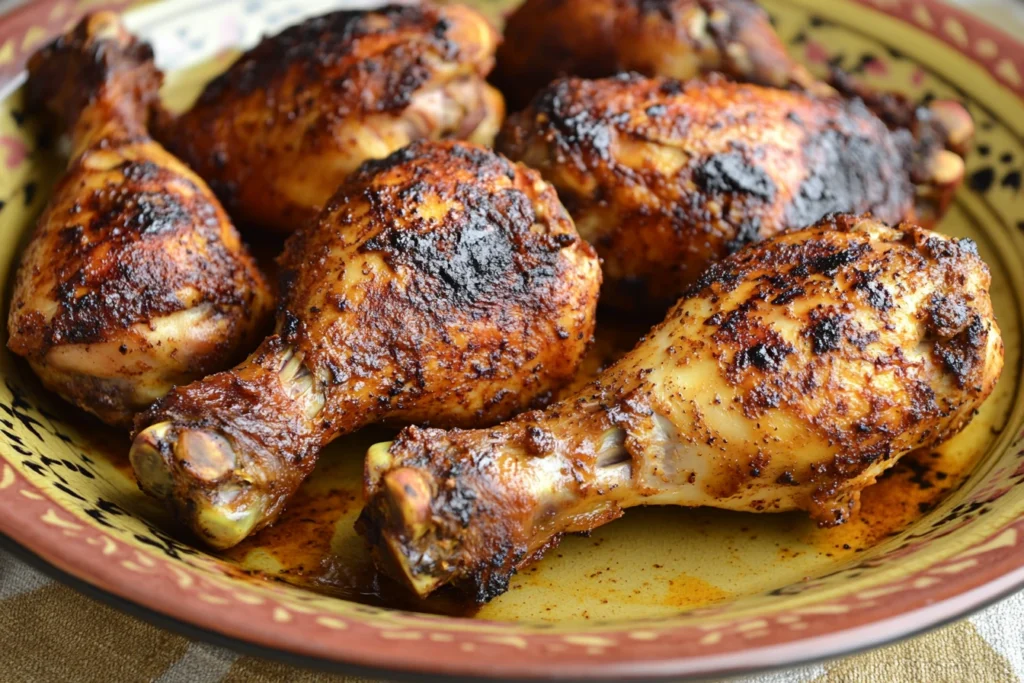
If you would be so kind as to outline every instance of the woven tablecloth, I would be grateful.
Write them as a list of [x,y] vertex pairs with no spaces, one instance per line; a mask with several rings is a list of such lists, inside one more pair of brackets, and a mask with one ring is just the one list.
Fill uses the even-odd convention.
[[[227,650],[171,633],[76,592],[0,550],[0,683],[63,681],[193,683],[252,682],[361,681],[365,679],[313,672]],[[741,679],[750,683],[782,683],[874,681],[884,682],[977,683],[1024,682],[1024,592],[966,619],[921,636],[887,647],[843,659]],[[1015,26],[1024,32],[1024,0],[959,0],[1002,27]],[[0,14],[18,3],[11,0],[0,0]],[[88,5],[88,0],[79,0],[76,5]]]

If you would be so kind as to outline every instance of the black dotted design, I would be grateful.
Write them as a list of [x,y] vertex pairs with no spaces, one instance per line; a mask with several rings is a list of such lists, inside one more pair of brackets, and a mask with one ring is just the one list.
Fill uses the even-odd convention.
[[[95,481],[99,476],[95,469],[95,461],[78,446],[72,436],[65,432],[60,419],[41,408],[36,407],[29,401],[27,392],[8,378],[3,381],[13,397],[9,404],[0,402],[0,441],[20,459],[19,466],[42,478],[50,485],[75,500],[82,512],[104,527],[133,537],[137,541],[158,550],[167,557],[175,559],[199,555],[199,551],[179,541],[144,519],[135,517],[115,503],[75,485],[75,479],[79,477]],[[46,454],[41,450],[53,451],[51,444],[54,437],[68,445],[74,456],[56,458]],[[134,518],[146,525],[146,533],[133,532],[120,523],[119,518]],[[32,437],[27,439],[15,433],[16,425]]]

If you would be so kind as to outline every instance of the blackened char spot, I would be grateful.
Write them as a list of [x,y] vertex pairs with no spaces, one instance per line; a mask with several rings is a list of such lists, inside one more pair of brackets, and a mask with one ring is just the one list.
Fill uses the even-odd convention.
[[463,528],[468,527],[475,509],[476,492],[469,487],[456,485],[447,490],[447,494],[437,504],[442,508],[441,512],[456,519]]
[[981,361],[981,352],[987,340],[986,330],[980,316],[975,315],[968,326],[953,337],[949,339],[936,342],[934,348],[935,353],[942,363],[944,368],[955,377],[958,387],[964,388]]
[[782,404],[784,398],[782,394],[767,382],[761,382],[751,390],[748,394],[743,397],[743,406],[745,414],[748,418],[755,417],[762,414],[767,410],[776,408]]
[[440,38],[444,38],[451,27],[451,22],[445,18],[441,18],[434,24],[433,31],[434,36]]
[[402,228],[386,230],[365,243],[364,251],[383,251],[392,263],[400,263],[432,275],[445,285],[449,296],[454,300],[467,303],[477,300],[507,274],[513,264],[513,247],[507,234],[487,221],[485,216],[474,215],[454,236],[430,232],[422,233],[408,231]]
[[402,110],[410,104],[415,93],[430,77],[431,71],[427,64],[417,61],[402,67],[388,70],[384,80],[383,89],[380,96],[374,99],[373,104],[366,109],[378,112],[393,112]]
[[926,382],[915,380],[908,385],[908,394],[910,397],[909,414],[911,419],[915,421],[919,421],[936,415],[939,410],[935,392]]
[[786,223],[794,228],[811,225],[830,212],[870,213],[884,222],[895,223],[903,218],[914,195],[907,171],[910,163],[901,161],[909,157],[910,141],[899,135],[888,133],[879,121],[877,135],[871,138],[836,129],[829,129],[810,136],[804,147],[803,153],[808,175],[799,186],[785,212]]
[[99,221],[104,225],[119,224],[124,228],[145,235],[158,235],[188,226],[193,220],[190,207],[186,206],[179,195],[162,192],[135,192],[119,194],[107,211],[99,216]]
[[602,159],[610,159],[611,132],[610,121],[595,113],[589,103],[589,91],[594,87],[591,82],[574,79],[559,79],[539,94],[533,105],[537,114],[545,117],[556,134],[556,143],[564,149],[586,149]]
[[514,546],[510,541],[506,540],[497,547],[490,559],[489,566],[484,570],[470,577],[471,579],[474,597],[477,603],[485,603],[507,591],[511,577],[515,574],[517,565],[522,561],[526,554],[525,550]]
[[811,325],[807,332],[812,344],[812,351],[816,354],[823,354],[837,349],[841,346],[843,330],[845,323],[845,317],[841,315],[822,317]]
[[877,280],[868,278],[862,280],[855,285],[855,289],[863,291],[868,305],[880,311],[890,310],[893,306],[892,295],[885,286]]
[[[528,232],[535,219],[534,209],[528,197],[519,190],[509,189],[498,192],[487,192],[476,187],[462,186],[460,190],[462,210],[452,210],[439,222],[427,221],[417,226],[388,226],[361,247],[362,251],[380,251],[389,265],[410,267],[432,276],[444,291],[444,299],[457,305],[468,305],[483,300],[497,290],[514,294],[526,292],[531,284],[556,275],[558,251],[575,240],[547,239],[545,245],[538,244],[543,240],[532,239]],[[538,247],[529,254],[522,253],[531,245]]]
[[802,296],[805,294],[805,289],[799,285],[793,285],[779,294],[771,300],[771,303],[775,305],[785,305]]
[[694,171],[695,183],[706,192],[720,194],[737,193],[755,196],[767,202],[773,201],[777,188],[768,173],[755,164],[747,161],[739,151],[713,155]]
[[690,287],[683,292],[682,297],[694,297],[704,289],[716,284],[720,285],[723,290],[729,290],[742,276],[740,271],[724,261],[717,261],[709,266]]
[[778,370],[787,356],[793,351],[792,347],[784,344],[773,344],[759,343],[737,353],[734,362],[737,370],[743,370],[751,366],[765,372],[773,372]]
[[951,239],[935,235],[927,238],[923,245],[925,252],[931,257],[942,260],[949,259],[956,261],[972,256],[978,256],[977,245],[971,238]]
[[940,337],[951,337],[963,328],[967,321],[970,310],[962,297],[958,295],[948,295],[934,294],[929,298],[928,310],[930,331]]
[[833,276],[843,267],[854,263],[871,248],[867,243],[861,242],[848,248],[815,258],[806,264],[811,272],[818,272],[827,276]]

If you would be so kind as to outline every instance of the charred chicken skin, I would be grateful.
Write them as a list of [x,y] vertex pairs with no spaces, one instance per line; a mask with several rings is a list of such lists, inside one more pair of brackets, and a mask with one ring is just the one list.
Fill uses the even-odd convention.
[[130,427],[133,415],[163,396],[175,384],[186,383],[230,365],[255,344],[272,307],[267,287],[227,216],[205,183],[146,134],[147,109],[161,82],[150,47],[127,34],[115,14],[98,13],[89,17],[30,59],[27,98],[31,109],[51,115],[70,132],[73,150],[69,164],[23,253],[16,279],[8,324],[10,349],[26,358],[47,387],[110,424]]
[[908,451],[940,442],[961,429],[992,390],[1002,368],[1004,350],[989,298],[990,275],[971,241],[950,239],[905,222],[894,229],[872,219],[836,215],[806,229],[783,234],[744,249],[711,267],[634,350],[575,396],[491,429],[469,431],[407,428],[392,442],[371,447],[366,464],[367,505],[359,524],[383,566],[423,596],[446,582],[462,585],[482,601],[503,592],[511,574],[558,542],[560,534],[590,530],[622,515],[624,508],[637,505],[708,506],[755,513],[805,509],[822,525],[840,524],[857,511],[860,492]]
[[553,391],[570,381],[591,340],[600,278],[599,262],[591,247],[578,237],[553,188],[536,173],[470,143],[424,141],[362,166],[332,198],[317,221],[290,238],[281,261],[287,280],[276,331],[240,366],[177,390],[139,419],[130,458],[142,489],[162,500],[211,547],[229,547],[273,519],[312,468],[319,450],[333,439],[377,420],[464,426],[491,424],[529,407],[544,404]]
[[920,108],[898,93],[877,92],[833,68],[827,83],[816,79],[804,66],[789,57],[766,12],[751,0],[527,0],[507,21],[494,77],[515,110],[525,107],[535,94],[559,76],[598,78],[629,72],[687,80],[715,71],[732,80],[776,88],[799,89],[816,96],[840,95],[861,99],[887,124],[902,128],[917,126],[941,128],[945,146],[963,156],[975,129],[969,113],[960,103],[946,99],[934,102],[927,108]]
[[504,115],[504,99],[483,80],[492,67],[498,35],[481,15],[461,5],[438,8],[426,4],[419,6],[389,6],[372,11],[341,11],[309,20],[262,41],[206,87],[194,106],[179,118],[161,117],[161,138],[211,184],[231,214],[243,222],[290,234],[315,217],[343,180],[365,160],[381,158],[417,139],[461,138],[490,145]]
[[793,86],[826,92],[830,86],[817,82],[803,66],[790,58],[770,22],[767,13],[752,0],[546,0],[528,0],[507,18],[503,42],[499,49],[494,78],[514,109],[523,108],[539,90],[561,76],[606,77],[625,70],[686,80],[715,70],[735,80],[782,88]]
[[602,301],[625,307],[665,310],[708,265],[747,244],[786,229],[807,226],[832,211],[869,213],[889,223],[918,217],[946,204],[964,175],[963,161],[928,127],[890,131],[860,100],[826,97],[732,82],[716,77],[684,83],[670,79],[623,75],[603,80],[560,79],[542,91],[526,110],[507,119],[496,145],[501,152],[540,171],[557,189],[585,239],[592,243],[604,260],[605,289]]

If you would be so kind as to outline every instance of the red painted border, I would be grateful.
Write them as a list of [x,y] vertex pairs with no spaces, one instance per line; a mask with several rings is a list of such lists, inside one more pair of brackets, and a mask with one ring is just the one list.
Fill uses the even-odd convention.
[[[974,14],[938,0],[852,0],[876,11],[898,18],[940,40],[984,67],[1004,85],[1024,99],[1024,42],[987,22]],[[945,24],[947,20],[955,20],[964,28],[967,45],[963,45],[947,31]],[[914,14],[914,6],[924,7],[934,21],[933,26],[924,26]],[[1003,60],[1012,65],[1018,76],[1017,82],[1012,81],[999,71],[1000,64]],[[994,56],[987,55],[977,48],[980,40],[990,40],[998,50]]]
[[[716,643],[701,642],[709,631],[693,626],[675,627],[652,640],[633,638],[632,632],[657,632],[656,624],[607,633],[581,631],[574,636],[605,638],[611,643],[595,654],[588,644],[565,646],[566,634],[526,633],[516,624],[474,621],[474,625],[498,630],[489,634],[473,631],[457,634],[452,642],[429,639],[452,620],[423,614],[405,622],[402,630],[422,633],[420,640],[391,639],[390,630],[348,617],[333,616],[334,625],[324,626],[325,612],[292,613],[287,624],[273,620],[282,603],[267,598],[260,604],[238,599],[238,594],[258,595],[241,584],[227,588],[195,574],[185,586],[181,571],[170,571],[161,557],[142,571],[125,569],[125,563],[141,564],[147,560],[133,547],[116,540],[100,545],[103,533],[60,512],[59,505],[44,494],[32,500],[20,494],[22,490],[40,491],[12,467],[13,481],[0,491],[0,515],[5,533],[52,565],[99,588],[164,615],[255,645],[312,658],[311,663],[332,663],[438,675],[493,677],[677,678],[681,676],[733,673],[833,656],[882,644],[959,616],[1024,585],[1024,544],[990,548],[977,554],[974,567],[945,580],[936,580],[957,558],[900,579],[896,592],[840,615],[826,608],[849,603],[843,597],[824,606],[818,604],[800,616],[801,630],[791,630],[790,616],[764,618],[772,628],[770,634],[759,640],[748,640],[750,618],[734,623]],[[1001,535],[1012,532],[1024,538],[1024,519],[1020,519],[973,546],[979,549]],[[80,528],[65,530],[39,521],[46,515]],[[472,642],[471,652],[461,647]]]
[[[29,56],[46,42],[64,30],[84,13],[78,7],[82,3],[71,0],[29,0],[25,4],[0,17],[0,90],[21,73]],[[133,4],[136,0],[107,0],[103,2],[88,2],[89,12],[110,9],[122,10]]]
[[[819,612],[800,615],[801,630],[768,616],[770,631],[762,637],[751,639],[752,631],[726,628],[718,641],[708,643],[707,630],[685,625],[662,633],[654,625],[610,633],[579,632],[577,636],[608,639],[599,645],[563,634],[525,633],[514,624],[474,623],[474,627],[494,629],[490,634],[477,630],[456,634],[454,642],[431,640],[432,635],[448,633],[441,625],[451,620],[423,615],[407,621],[404,630],[420,630],[420,640],[395,640],[378,625],[319,612],[291,613],[286,624],[273,619],[281,604],[252,592],[247,603],[236,598],[244,586],[226,588],[195,574],[187,581],[160,560],[150,560],[125,543],[104,539],[103,533],[62,514],[60,506],[16,472],[0,463],[0,474],[11,473],[10,483],[0,490],[0,530],[59,569],[101,589],[175,619],[274,650],[310,657],[310,663],[343,666],[347,663],[374,668],[447,675],[539,677],[672,677],[732,673],[838,655],[902,637],[964,614],[1024,585],[1024,543],[986,549],[971,568],[947,576],[933,567],[900,580],[898,591],[840,616]],[[880,7],[870,0],[856,1],[923,28],[913,17],[912,5],[926,5],[938,27],[930,32],[960,51],[964,49],[942,30],[943,19],[954,18],[968,35],[968,56],[993,71],[999,59],[1008,59],[1024,75],[1024,44],[966,13],[933,0],[905,0]],[[29,28],[40,25],[51,36],[73,20],[70,12],[56,17],[54,7],[72,5],[65,0],[41,0],[14,12],[0,22],[0,51],[9,39],[17,44],[13,65],[0,65],[0,85],[17,74],[25,58],[20,46]],[[976,546],[980,548],[1003,533],[1024,536],[1024,522],[1021,518]],[[988,58],[976,53],[976,41],[987,38],[997,45],[999,56]],[[40,521],[47,513],[77,528],[63,528]],[[127,0],[90,5],[123,8]],[[1003,80],[1024,98],[1024,85]],[[657,637],[634,638],[637,629]],[[39,498],[25,498],[23,490],[34,492]],[[29,45],[29,51],[43,41],[41,37]]]

